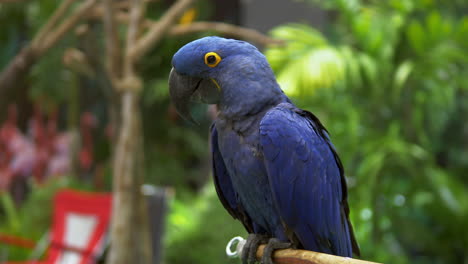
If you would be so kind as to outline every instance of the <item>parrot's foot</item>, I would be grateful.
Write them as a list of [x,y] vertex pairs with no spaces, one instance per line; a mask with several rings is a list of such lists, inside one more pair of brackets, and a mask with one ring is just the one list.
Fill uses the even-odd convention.
[[284,249],[289,248],[293,245],[291,243],[287,242],[280,241],[280,240],[276,238],[272,238],[268,240],[268,243],[264,249],[261,263],[264,264],[274,264],[272,259],[273,253],[275,250],[280,249]]
[[258,248],[260,244],[265,243],[269,240],[268,239],[267,236],[258,234],[249,234],[249,235],[243,248],[241,258],[242,260],[242,264],[252,264],[256,263],[256,253]]

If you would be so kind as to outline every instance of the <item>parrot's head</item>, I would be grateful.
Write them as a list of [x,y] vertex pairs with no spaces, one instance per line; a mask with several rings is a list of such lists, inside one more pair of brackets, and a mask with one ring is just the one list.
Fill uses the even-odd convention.
[[228,113],[234,113],[251,112],[253,108],[261,106],[263,102],[271,100],[279,95],[284,95],[278,85],[271,69],[264,55],[255,47],[247,42],[217,37],[204,37],[187,44],[174,54],[172,61],[172,68],[169,78],[169,90],[171,98],[179,114],[186,119],[193,122],[189,109],[189,102],[192,101],[218,105],[221,111]]

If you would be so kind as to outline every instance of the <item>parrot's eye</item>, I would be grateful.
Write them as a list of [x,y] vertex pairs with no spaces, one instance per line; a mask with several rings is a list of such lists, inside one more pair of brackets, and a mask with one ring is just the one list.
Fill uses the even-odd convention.
[[209,52],[205,54],[204,60],[206,65],[210,67],[216,67],[219,63],[221,60],[221,58],[217,53],[213,52]]

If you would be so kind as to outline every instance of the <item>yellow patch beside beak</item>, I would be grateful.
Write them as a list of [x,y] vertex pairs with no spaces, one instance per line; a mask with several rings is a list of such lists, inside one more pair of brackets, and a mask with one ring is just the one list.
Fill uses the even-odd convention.
[[216,80],[212,78],[210,78],[211,80],[216,86],[219,92],[220,90],[221,92],[221,87],[220,86]]

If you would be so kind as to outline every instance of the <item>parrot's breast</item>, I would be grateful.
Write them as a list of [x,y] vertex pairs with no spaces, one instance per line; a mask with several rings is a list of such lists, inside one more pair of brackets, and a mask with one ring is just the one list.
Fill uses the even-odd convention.
[[264,233],[281,238],[285,237],[280,218],[274,206],[272,193],[270,187],[266,170],[263,161],[263,155],[259,147],[259,122],[250,120],[249,123],[249,129],[240,133],[231,127],[225,127],[217,123],[219,148],[225,164],[231,178],[232,183],[235,190],[238,194],[238,199],[254,223],[255,233]]

